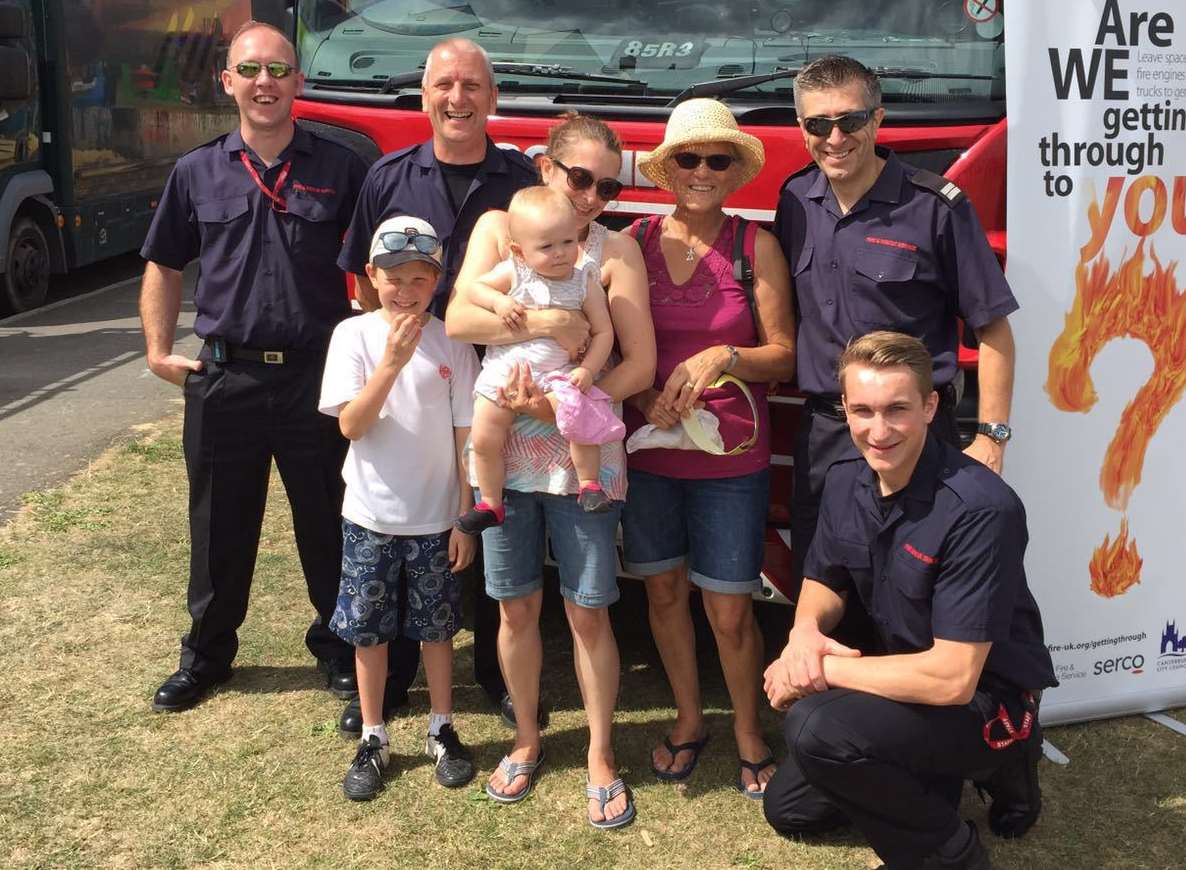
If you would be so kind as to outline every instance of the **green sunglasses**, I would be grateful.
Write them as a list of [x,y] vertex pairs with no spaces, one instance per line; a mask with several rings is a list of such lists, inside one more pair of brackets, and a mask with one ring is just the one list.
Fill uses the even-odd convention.
[[277,79],[282,79],[290,75],[296,69],[291,65],[285,62],[271,62],[264,64],[254,61],[239,62],[233,67],[240,76],[250,79],[256,78],[262,69],[266,69],[270,77]]

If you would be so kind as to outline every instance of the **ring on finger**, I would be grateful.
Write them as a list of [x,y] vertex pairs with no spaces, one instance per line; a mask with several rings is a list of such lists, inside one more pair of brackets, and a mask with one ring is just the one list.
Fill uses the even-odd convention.
[[692,389],[693,385],[689,382],[685,382],[682,386],[681,389],[688,390]]

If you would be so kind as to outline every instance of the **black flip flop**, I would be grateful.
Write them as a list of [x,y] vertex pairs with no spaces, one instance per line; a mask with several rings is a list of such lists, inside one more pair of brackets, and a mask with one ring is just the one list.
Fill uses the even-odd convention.
[[677,744],[672,743],[669,736],[664,737],[664,745],[674,760],[680,752],[689,751],[693,753],[692,759],[684,768],[674,771],[657,769],[652,759],[651,770],[659,780],[669,782],[679,782],[688,779],[694,771],[698,763],[701,752],[709,741],[710,735],[706,733],[700,740]]
[[736,788],[746,797],[752,800],[762,800],[765,792],[760,787],[756,790],[751,790],[746,787],[742,774],[744,770],[750,770],[757,784],[760,772],[768,767],[775,766],[776,762],[772,754],[757,762],[749,762],[739,758],[740,768]]

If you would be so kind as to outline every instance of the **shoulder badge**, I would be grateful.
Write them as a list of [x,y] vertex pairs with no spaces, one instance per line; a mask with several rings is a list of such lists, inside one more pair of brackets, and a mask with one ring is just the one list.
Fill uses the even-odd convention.
[[917,169],[910,177],[910,181],[917,186],[935,194],[950,206],[954,207],[966,198],[961,188],[943,176],[926,169]]

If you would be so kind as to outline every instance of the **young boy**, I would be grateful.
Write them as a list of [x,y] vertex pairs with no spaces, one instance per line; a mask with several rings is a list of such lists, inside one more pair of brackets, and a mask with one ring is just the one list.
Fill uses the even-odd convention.
[[431,225],[412,217],[394,217],[381,222],[372,239],[367,273],[378,293],[380,309],[339,323],[332,336],[322,384],[320,411],[338,417],[342,433],[352,441],[344,468],[342,579],[331,629],[354,646],[363,726],[359,748],[342,784],[346,798],[365,801],[376,797],[390,756],[382,713],[388,641],[401,635],[420,640],[432,707],[425,750],[436,761],[436,780],[446,787],[464,786],[474,775],[473,765],[452,724],[452,638],[460,626],[461,583],[452,574],[468,566],[475,554],[475,539],[451,528],[455,517],[472,506],[472,491],[463,485],[462,456],[472,417],[472,392],[479,365],[473,347],[447,339],[442,322],[427,312],[441,269],[441,245]]

